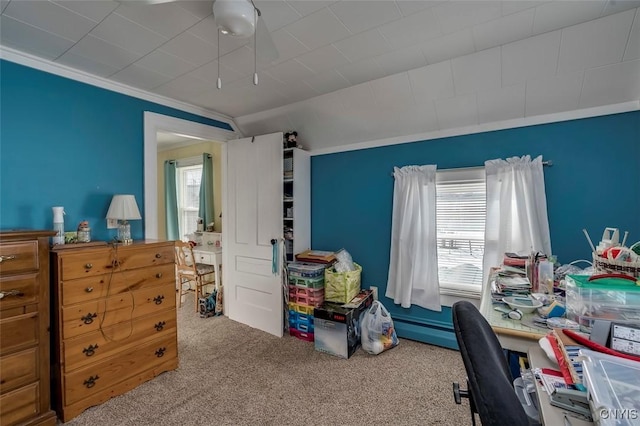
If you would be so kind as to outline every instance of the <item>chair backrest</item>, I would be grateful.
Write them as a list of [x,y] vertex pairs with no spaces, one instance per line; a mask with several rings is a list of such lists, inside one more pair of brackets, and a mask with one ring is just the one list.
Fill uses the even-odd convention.
[[483,426],[496,425],[529,425],[528,418],[513,388],[513,379],[505,355],[496,335],[487,321],[473,304],[467,301],[455,302],[452,308],[454,330],[468,378],[470,392]]
[[178,274],[196,275],[197,273],[196,265],[193,260],[194,256],[191,244],[186,242],[180,241],[175,241],[176,261],[176,265]]

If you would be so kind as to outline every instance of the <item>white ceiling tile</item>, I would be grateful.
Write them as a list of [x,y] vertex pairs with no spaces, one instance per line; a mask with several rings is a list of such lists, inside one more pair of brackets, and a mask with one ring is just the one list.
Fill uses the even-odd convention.
[[319,93],[327,93],[342,89],[350,85],[349,81],[344,78],[341,74],[334,70],[330,70],[314,76],[305,79],[306,83]]
[[84,71],[91,74],[103,77],[110,76],[121,69],[108,64],[105,64],[83,56],[77,55],[70,51],[68,51],[56,60],[56,62],[73,68],[75,69]]
[[533,34],[539,34],[559,29],[560,28],[598,18],[601,15],[607,0],[599,0],[595,1],[591,1],[551,1],[536,7],[536,12],[533,29]]
[[73,45],[72,41],[57,36],[34,27],[15,20],[2,14],[0,21],[0,38],[2,45],[10,47],[51,60],[55,59],[62,54]]
[[584,75],[583,71],[573,73],[549,77],[542,79],[526,81],[526,94],[525,113],[527,117],[544,114],[547,114],[577,109]]
[[85,17],[95,22],[99,22],[120,5],[120,3],[116,1],[104,0],[97,1],[93,0],[58,0],[53,2]]
[[522,0],[514,1],[508,1],[502,1],[502,15],[507,16],[511,14],[520,12],[527,9],[533,8],[542,4],[549,0],[535,1]]
[[254,51],[246,47],[242,47],[225,55],[220,58],[220,63],[231,69],[233,73],[240,75],[243,77],[253,75],[255,67],[254,62]]
[[640,8],[637,9],[632,29],[630,33],[627,45],[623,59],[625,61],[627,61],[640,58]]
[[608,0],[603,12],[603,16],[623,11],[628,9],[640,7],[640,0],[622,0],[624,1],[616,0]]
[[490,49],[456,58],[451,61],[454,79],[454,86],[456,94],[459,95],[482,90],[497,88],[501,86],[501,55],[500,46]]
[[0,13],[3,12],[8,5],[10,1],[11,0],[0,0]]
[[404,72],[378,79],[370,82],[376,100],[376,104],[389,108],[401,108],[414,105],[411,87],[409,81],[408,73]]
[[582,108],[640,100],[640,60],[634,60],[632,61],[624,62],[586,70],[579,106]]
[[103,63],[120,70],[141,58],[142,55],[137,54],[106,42],[98,38],[88,35],[81,40],[70,49],[69,53],[81,56],[99,63]]
[[217,58],[217,46],[210,44],[197,37],[188,31],[170,40],[159,48],[159,50],[180,58],[199,66],[207,63]]
[[422,122],[422,127],[421,132],[435,131],[439,129],[439,127],[437,115],[434,102],[430,101],[431,102],[424,102],[415,105],[413,109],[416,113],[421,118]]
[[268,73],[274,78],[285,84],[295,80],[302,80],[316,74],[295,60],[289,60],[268,69]]
[[467,55],[476,51],[472,31],[467,29],[428,41],[420,45],[423,52],[428,63],[432,64],[447,60],[459,56]]
[[332,44],[347,58],[353,62],[373,56],[377,56],[388,52],[392,49],[387,42],[377,30],[372,30],[360,33],[344,39]]
[[4,15],[61,37],[74,41],[78,41],[89,31],[95,26],[95,22],[85,17],[71,11],[54,3],[46,1],[11,1],[2,14]]
[[177,3],[178,5],[191,13],[201,19],[208,17],[212,17],[212,2],[208,1],[196,0],[179,0]]
[[400,0],[396,2],[403,16],[409,16],[417,12],[430,7],[443,3],[442,1],[435,1],[413,0]]
[[390,75],[422,67],[427,65],[427,63],[423,53],[418,45],[391,51],[391,52],[375,57],[374,60],[385,75]]
[[135,65],[153,71],[170,78],[174,78],[191,71],[198,67],[197,65],[160,50],[156,50],[145,56],[133,64]]
[[313,88],[304,82],[298,81],[286,85],[284,89],[278,90],[282,95],[286,97],[288,103],[294,103],[305,100],[318,95],[319,93]]
[[199,22],[201,18],[194,15],[178,5],[177,2],[171,2],[159,4],[146,4],[143,2],[123,2],[115,13],[146,28],[164,36],[168,38],[174,37]]
[[211,90],[211,84],[203,80],[193,76],[193,72],[184,75],[172,80],[167,83],[155,88],[153,91],[161,95],[180,100],[188,101],[205,92]]
[[481,91],[477,92],[478,118],[479,123],[487,123],[524,117],[525,109],[525,83],[513,86],[485,91]]
[[111,14],[92,30],[90,34],[107,42],[128,50],[144,55],[166,42],[167,38],[132,22],[125,18],[116,14]]
[[454,96],[453,77],[451,66],[451,61],[445,61],[439,63],[427,66],[422,68],[411,70],[408,73],[410,79],[413,95],[417,104],[422,103],[436,99],[450,98]]
[[[285,30],[278,30],[271,33],[272,39],[278,51],[279,55],[277,59],[278,62],[283,62],[303,54],[309,51],[308,48],[301,43]],[[258,52],[260,52],[260,43],[258,40]]]
[[311,50],[334,42],[342,39],[350,35],[346,27],[327,9],[322,9],[318,11],[284,27],[290,33]]
[[371,86],[368,82],[351,86],[340,91],[339,94],[342,100],[342,103],[347,111],[364,109],[369,107],[371,105],[375,104],[375,97]]
[[449,34],[485,22],[498,18],[502,16],[501,1],[450,1],[433,8],[439,17],[441,28],[443,34]]
[[296,60],[317,73],[336,67],[349,62],[347,58],[332,45],[328,45],[305,54],[304,54],[297,58]]
[[535,9],[529,9],[524,11],[512,14],[503,18],[490,21],[473,27],[473,31],[475,42],[475,46],[478,51],[508,43],[514,41],[523,39],[531,35],[531,30],[535,13]]
[[148,69],[137,66],[134,64],[110,76],[110,78],[121,83],[135,87],[141,88],[145,90],[149,90],[164,83],[168,82],[170,78]]
[[309,15],[316,11],[329,6],[335,2],[335,0],[324,1],[318,0],[287,0],[287,3],[293,7],[300,15],[305,16]]
[[471,94],[445,99],[434,100],[438,121],[439,129],[443,129],[467,126],[477,124],[477,107],[475,94]]
[[221,79],[224,86],[225,85],[239,79],[244,76],[238,75],[235,71],[225,65],[224,60],[220,65],[220,69],[218,74],[218,61],[212,61],[195,69],[186,74],[190,76],[205,81],[212,87],[216,86],[218,75]]
[[337,2],[329,7],[337,17],[352,33],[356,34],[383,24],[397,19],[401,17],[395,2],[391,1],[375,1],[361,0],[359,1],[345,1]]
[[406,17],[383,25],[378,28],[381,33],[387,40],[394,49],[400,48],[416,44],[423,41],[433,39],[441,35],[441,31],[438,17],[433,8],[428,8]]
[[507,44],[502,47],[502,85],[505,87],[517,84],[523,82],[528,79],[555,75],[557,68],[558,53],[560,46],[561,32],[558,30]]
[[356,62],[337,67],[336,70],[346,78],[349,80],[352,85],[358,84],[378,78],[383,77],[384,73],[378,66],[373,57]]
[[301,18],[301,15],[293,7],[283,0],[274,1],[272,0],[258,0],[254,2],[261,13],[261,18],[270,32],[275,31]]
[[636,10],[629,10],[592,21],[566,28],[562,30],[562,41],[560,51],[558,67],[558,73],[564,73],[618,62],[622,60]]

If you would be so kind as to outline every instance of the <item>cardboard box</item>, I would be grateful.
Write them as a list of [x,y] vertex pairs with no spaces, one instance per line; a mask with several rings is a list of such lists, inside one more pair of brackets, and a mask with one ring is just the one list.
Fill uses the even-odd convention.
[[320,351],[347,359],[353,355],[353,354],[360,345],[361,340],[360,327],[362,316],[366,310],[370,307],[373,302],[373,293],[370,289],[360,293],[347,304],[342,304],[326,302],[321,306],[314,309],[314,329],[315,349]]

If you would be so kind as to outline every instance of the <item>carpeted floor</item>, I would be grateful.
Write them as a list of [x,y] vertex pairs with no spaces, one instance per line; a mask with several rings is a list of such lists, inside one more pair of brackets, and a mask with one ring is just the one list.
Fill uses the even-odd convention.
[[199,318],[188,300],[178,312],[179,369],[167,372],[127,393],[98,406],[91,408],[66,424],[75,426],[86,425],[137,425],[347,425],[366,424],[429,425],[471,424],[467,400],[456,406],[452,396],[452,381],[464,384],[466,376],[459,352],[403,339],[396,348],[376,356],[367,354],[361,348],[348,360],[314,351],[314,344],[288,336],[278,338],[232,321],[225,317]]

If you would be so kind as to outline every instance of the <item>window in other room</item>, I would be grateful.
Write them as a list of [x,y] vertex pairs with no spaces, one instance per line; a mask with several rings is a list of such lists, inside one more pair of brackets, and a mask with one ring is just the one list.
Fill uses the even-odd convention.
[[176,176],[177,182],[178,222],[180,235],[183,239],[197,230],[197,222],[199,207],[199,199],[200,185],[202,173],[202,164],[182,166],[179,160]]
[[485,172],[483,167],[473,168],[442,170],[437,172],[436,183],[438,262],[438,268],[441,293],[459,296],[478,296],[482,289],[485,220],[486,214],[486,197]]

